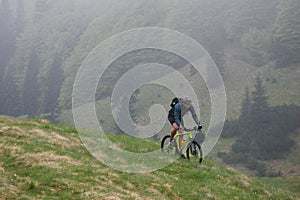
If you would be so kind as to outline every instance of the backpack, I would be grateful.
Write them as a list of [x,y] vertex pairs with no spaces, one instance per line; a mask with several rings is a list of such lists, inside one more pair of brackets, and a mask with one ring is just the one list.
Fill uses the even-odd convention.
[[172,99],[170,106],[171,107],[173,108],[177,103],[179,103],[180,98],[176,97]]

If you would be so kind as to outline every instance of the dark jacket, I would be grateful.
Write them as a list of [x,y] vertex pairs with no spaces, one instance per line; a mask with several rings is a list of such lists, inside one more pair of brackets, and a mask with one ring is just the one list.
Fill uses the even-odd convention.
[[183,123],[182,117],[188,112],[191,112],[193,118],[196,124],[199,125],[200,123],[200,121],[198,117],[192,104],[191,104],[189,109],[185,109],[187,108],[180,103],[177,103],[174,107],[170,109],[169,114],[169,119],[172,118],[173,118],[175,123],[179,126],[181,125],[184,126]]

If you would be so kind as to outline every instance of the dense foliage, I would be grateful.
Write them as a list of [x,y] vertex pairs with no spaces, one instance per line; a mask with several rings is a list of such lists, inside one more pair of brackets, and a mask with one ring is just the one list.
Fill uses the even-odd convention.
[[[71,108],[71,93],[76,72],[85,57],[97,44],[113,34],[132,28],[150,26],[166,27],[180,31],[192,37],[203,45],[208,51],[222,72],[226,71],[226,64],[224,60],[228,49],[234,49],[231,53],[232,58],[238,59],[258,67],[266,64],[276,58],[277,65],[282,67],[299,61],[299,35],[300,31],[299,6],[297,0],[279,1],[246,0],[240,1],[230,0],[226,1],[208,0],[181,2],[183,1],[134,1],[130,4],[118,1],[98,1],[94,0],[84,1],[80,0],[54,1],[39,0],[27,2],[20,0],[11,1],[2,0],[0,7],[0,98],[0,113],[15,116],[26,114],[32,116],[48,113],[52,115],[62,109]],[[126,59],[128,65],[134,66],[134,60]],[[116,71],[107,76],[113,77],[121,67],[117,67]],[[103,98],[106,94],[99,94],[98,98]],[[149,53],[141,59],[147,59]]]
[[275,55],[277,59],[278,66],[283,66],[291,63],[300,61],[300,53],[299,55],[300,47],[300,5],[298,0],[288,0],[280,2],[279,11],[274,28],[274,47]]

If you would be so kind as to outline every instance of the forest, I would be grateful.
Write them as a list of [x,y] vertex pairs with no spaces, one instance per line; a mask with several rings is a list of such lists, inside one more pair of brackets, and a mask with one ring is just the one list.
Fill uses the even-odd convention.
[[[231,153],[222,152],[218,154],[225,162],[233,164],[241,162],[253,170],[260,165],[260,160],[283,158],[291,149],[296,142],[290,138],[299,127],[300,110],[299,85],[300,43],[300,0],[192,0],[188,1],[172,0],[130,0],[126,1],[106,0],[66,0],[62,1],[40,0],[29,1],[19,0],[0,0],[0,115],[6,115],[15,117],[24,116],[31,118],[44,117],[51,121],[56,121],[59,115],[72,107],[72,90],[76,74],[82,62],[92,49],[110,36],[133,28],[144,27],[163,27],[179,31],[189,36],[201,44],[209,53],[223,76],[227,91],[234,93],[234,88],[229,87],[233,78],[242,77],[243,73],[235,75],[229,69],[241,69],[240,65],[247,66],[245,70],[261,71],[248,86],[243,86],[242,90],[229,107],[230,115],[226,121],[222,137],[227,138],[236,138]],[[97,100],[106,99],[111,93],[111,87],[122,74],[132,66],[155,61],[179,69],[186,64],[184,60],[170,54],[153,50],[143,50],[127,54],[117,61],[103,79],[96,96]],[[297,78],[282,80],[273,76],[268,70],[264,70],[266,66],[273,66],[273,71],[278,72],[288,70]],[[267,175],[262,165],[258,170],[258,175]],[[266,84],[271,85],[272,91],[268,91]],[[283,95],[284,91],[292,95]],[[278,153],[274,154],[274,149],[278,149]],[[281,84],[279,88],[276,84]]]

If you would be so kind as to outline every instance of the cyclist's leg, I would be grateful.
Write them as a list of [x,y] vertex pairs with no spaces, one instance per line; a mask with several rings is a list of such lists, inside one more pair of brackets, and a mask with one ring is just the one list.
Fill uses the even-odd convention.
[[170,123],[172,127],[170,135],[171,136],[171,140],[173,140],[174,136],[175,136],[177,131],[179,127],[178,126],[175,122],[175,117],[174,116],[169,114],[168,116],[168,120]]
[[171,140],[173,140],[174,136],[175,136],[178,129],[179,129],[178,125],[174,122],[175,123],[172,123],[171,137]]
[[183,140],[183,136],[181,136],[183,135],[179,136],[179,140],[180,148],[181,148],[184,142]]

